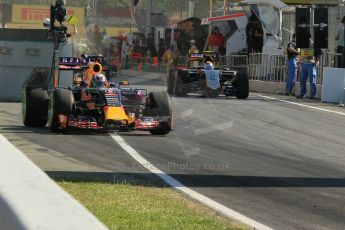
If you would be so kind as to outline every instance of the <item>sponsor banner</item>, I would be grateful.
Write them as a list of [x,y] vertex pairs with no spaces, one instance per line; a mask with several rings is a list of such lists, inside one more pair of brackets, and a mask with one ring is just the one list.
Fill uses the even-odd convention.
[[[38,24],[42,24],[43,19],[48,18],[50,18],[50,6],[48,5],[44,6],[38,5],[18,5],[14,4],[12,8],[12,23],[19,23]],[[83,25],[84,23],[84,8],[80,7],[70,7],[66,6],[67,14],[67,18],[73,15],[78,19],[78,25]]]
[[[44,29],[42,21],[41,24],[33,23],[6,23],[6,28],[24,29]],[[72,38],[79,37],[81,38],[82,37],[85,35],[83,26],[77,26],[77,36],[74,32],[74,30],[73,26],[67,25],[67,31],[72,34]]]
[[43,24],[21,24],[11,23],[7,23],[6,26],[8,28],[23,29],[44,29]]

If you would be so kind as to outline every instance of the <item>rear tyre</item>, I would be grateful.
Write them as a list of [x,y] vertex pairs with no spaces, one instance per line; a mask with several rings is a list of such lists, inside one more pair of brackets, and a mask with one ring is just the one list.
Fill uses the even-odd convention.
[[236,94],[236,98],[239,99],[244,99],[248,98],[249,94],[249,81],[248,77],[246,73],[237,73],[236,76],[238,90]]
[[170,70],[168,75],[167,78],[167,92],[168,94],[172,94],[174,93],[175,77],[175,75],[178,73],[174,70]]
[[[176,96],[183,97],[187,95],[187,93],[184,89],[184,85],[182,80],[181,77],[188,78],[188,71],[184,70],[179,70],[181,71],[177,71],[177,72],[174,76],[174,89],[173,91]],[[185,75],[187,76],[184,76]]]
[[59,115],[64,115],[68,117],[70,117],[72,113],[74,101],[74,97],[72,91],[66,89],[62,89],[56,88],[52,93],[49,109],[49,116],[48,125],[51,130],[51,131],[56,132],[61,131],[65,131],[61,126],[60,128],[59,119]]
[[157,117],[169,117],[168,120],[169,121],[161,122],[158,128],[150,130],[150,133],[154,135],[164,135],[168,134],[171,130],[171,123],[172,111],[171,104],[169,96],[166,92],[162,91],[158,91],[160,92],[151,92],[148,97],[149,101],[148,110],[144,110],[143,113],[144,116]]
[[25,126],[30,127],[43,127],[46,125],[47,121],[48,104],[49,98],[47,92],[47,90],[43,90],[42,88],[32,89],[31,90],[27,88],[23,90],[22,101],[22,108],[21,112],[22,116],[22,120]]

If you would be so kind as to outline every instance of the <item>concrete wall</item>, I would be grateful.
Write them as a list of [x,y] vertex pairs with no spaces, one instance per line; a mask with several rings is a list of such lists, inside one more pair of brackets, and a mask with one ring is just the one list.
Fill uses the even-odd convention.
[[[53,43],[48,41],[34,42],[36,41],[6,41],[2,40],[0,43],[0,101],[21,101],[21,96],[22,86],[32,69],[36,67],[45,67],[50,68],[52,64],[53,50]],[[60,55],[65,56],[73,56],[72,47],[70,44],[66,44],[61,48]],[[70,79],[62,78],[64,85],[73,81]]]
[[9,142],[4,136],[0,135],[0,176],[0,229],[27,230],[48,229],[52,230],[67,229],[100,230],[108,229],[90,212],[60,187],[22,153]]
[[[285,92],[285,82],[270,82],[254,80],[250,80],[250,91],[258,92],[263,93],[282,94],[286,93]],[[321,98],[322,90],[322,85],[317,84],[317,94],[316,92],[315,98]],[[299,96],[300,90],[300,85],[298,81],[295,86],[295,94]],[[306,96],[309,96],[310,91],[310,87],[308,82],[307,85],[307,91]]]

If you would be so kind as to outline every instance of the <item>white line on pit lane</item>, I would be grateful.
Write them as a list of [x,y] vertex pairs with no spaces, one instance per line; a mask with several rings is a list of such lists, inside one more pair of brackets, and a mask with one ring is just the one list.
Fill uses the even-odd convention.
[[266,226],[227,207],[199,193],[191,189],[186,187],[181,183],[172,177],[168,175],[153,165],[149,162],[143,157],[133,148],[120,136],[117,134],[111,134],[111,136],[128,154],[138,162],[145,168],[152,173],[158,176],[166,183],[174,188],[179,190],[183,192],[191,197],[196,200],[221,213],[226,216],[237,220],[254,228],[255,229],[270,230],[272,229]]
[[268,99],[275,100],[281,102],[282,102],[299,106],[308,108],[325,112],[327,112],[339,115],[345,116],[345,113],[341,112],[335,111],[330,110],[317,107],[303,104],[295,102],[293,102],[285,100],[275,98],[262,95],[258,94],[250,94],[252,95]]

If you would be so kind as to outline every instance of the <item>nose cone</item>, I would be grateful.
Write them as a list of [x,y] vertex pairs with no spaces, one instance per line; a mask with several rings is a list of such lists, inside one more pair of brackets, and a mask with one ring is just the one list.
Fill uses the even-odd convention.
[[111,120],[114,121],[118,121],[122,122],[123,120],[127,120],[128,122],[128,118],[124,110],[123,106],[106,106],[104,107],[105,121]]

